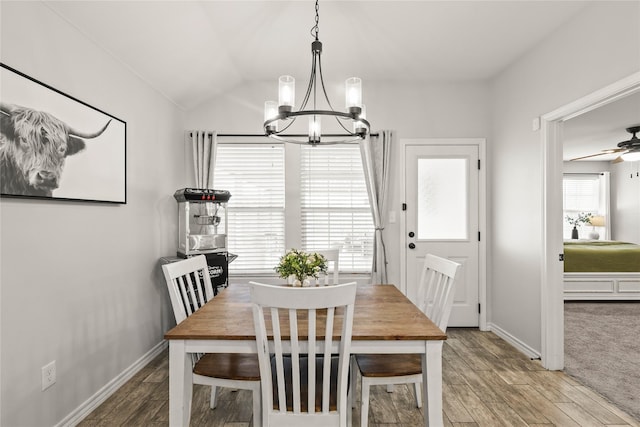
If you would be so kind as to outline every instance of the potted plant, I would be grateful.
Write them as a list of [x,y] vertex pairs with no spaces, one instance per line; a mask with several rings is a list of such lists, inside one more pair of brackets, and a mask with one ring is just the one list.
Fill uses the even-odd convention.
[[291,249],[285,255],[280,258],[280,262],[274,269],[281,278],[288,279],[293,278],[293,286],[310,286],[310,278],[317,279],[321,273],[327,274],[327,261],[323,255],[315,253],[308,253],[295,249]]
[[571,225],[573,225],[572,235],[572,239],[578,239],[579,237],[577,227],[584,223],[589,223],[592,217],[592,213],[587,213],[581,212],[575,216],[567,215],[566,218],[567,222]]

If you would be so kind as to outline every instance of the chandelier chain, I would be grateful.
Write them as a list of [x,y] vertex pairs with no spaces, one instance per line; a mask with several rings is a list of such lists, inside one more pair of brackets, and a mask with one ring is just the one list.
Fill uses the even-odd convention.
[[315,37],[315,41],[319,39],[318,32],[319,34],[319,0],[316,0],[315,7],[315,24],[311,29],[311,35]]

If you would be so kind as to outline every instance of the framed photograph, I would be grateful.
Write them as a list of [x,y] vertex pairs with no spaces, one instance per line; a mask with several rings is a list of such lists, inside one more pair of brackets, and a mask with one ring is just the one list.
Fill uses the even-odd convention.
[[126,123],[111,115],[10,67],[0,63],[0,159],[0,192],[2,197],[15,197],[102,202],[121,204],[126,204]]

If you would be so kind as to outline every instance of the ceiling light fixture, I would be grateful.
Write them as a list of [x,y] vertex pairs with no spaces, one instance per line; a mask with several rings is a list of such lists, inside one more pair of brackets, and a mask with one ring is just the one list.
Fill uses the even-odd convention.
[[[366,118],[365,107],[362,103],[362,83],[360,78],[354,77],[348,78],[345,83],[345,101],[347,112],[334,110],[329,100],[323,80],[321,63],[322,43],[318,40],[319,26],[319,6],[316,0],[315,7],[315,23],[310,32],[315,38],[311,45],[312,59],[311,76],[300,108],[294,112],[295,102],[295,79],[291,76],[286,75],[279,78],[279,101],[266,101],[264,113],[264,129],[265,135],[281,141],[300,144],[323,145],[357,142],[365,138],[370,131],[370,125]],[[307,116],[309,121],[308,137],[299,138],[281,133],[288,129],[299,116]],[[342,129],[346,130],[346,135],[321,136],[321,116],[330,116],[334,117]],[[317,93],[320,88],[329,110],[319,110],[317,104]],[[310,99],[312,102],[311,109],[305,110]],[[352,125],[351,129],[343,125],[345,121]],[[284,126],[280,129],[281,121]]]
[[621,155],[622,159],[625,161],[640,161],[640,149],[636,150],[632,150],[625,153]]
[[620,149],[627,149],[627,151],[621,155],[622,160],[629,162],[630,161],[640,161],[640,140],[636,135],[640,130],[640,126],[633,126],[628,128],[627,127],[627,132],[632,133],[632,137],[628,141],[624,141],[617,144]]

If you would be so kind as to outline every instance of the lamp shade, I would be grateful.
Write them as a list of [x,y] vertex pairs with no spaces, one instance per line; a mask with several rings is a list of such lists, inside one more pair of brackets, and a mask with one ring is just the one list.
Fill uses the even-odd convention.
[[284,107],[290,110],[294,107],[295,103],[295,79],[291,76],[285,75],[279,77],[279,106]]
[[346,80],[345,85],[345,100],[346,108],[349,109],[353,107],[362,107],[362,82],[360,78],[356,77],[351,77]]
[[622,154],[621,156],[624,161],[639,161],[640,159],[640,150],[635,150]]
[[320,142],[321,130],[321,116],[309,116],[309,142],[312,144],[316,144]]
[[604,216],[593,216],[589,221],[589,223],[593,226],[598,226],[600,227],[605,226],[605,220]]
[[[273,101],[266,101],[264,105],[264,121],[270,120],[278,117],[278,106],[277,102]],[[278,121],[276,121],[269,125],[273,131],[277,131],[278,129],[277,125]]]

